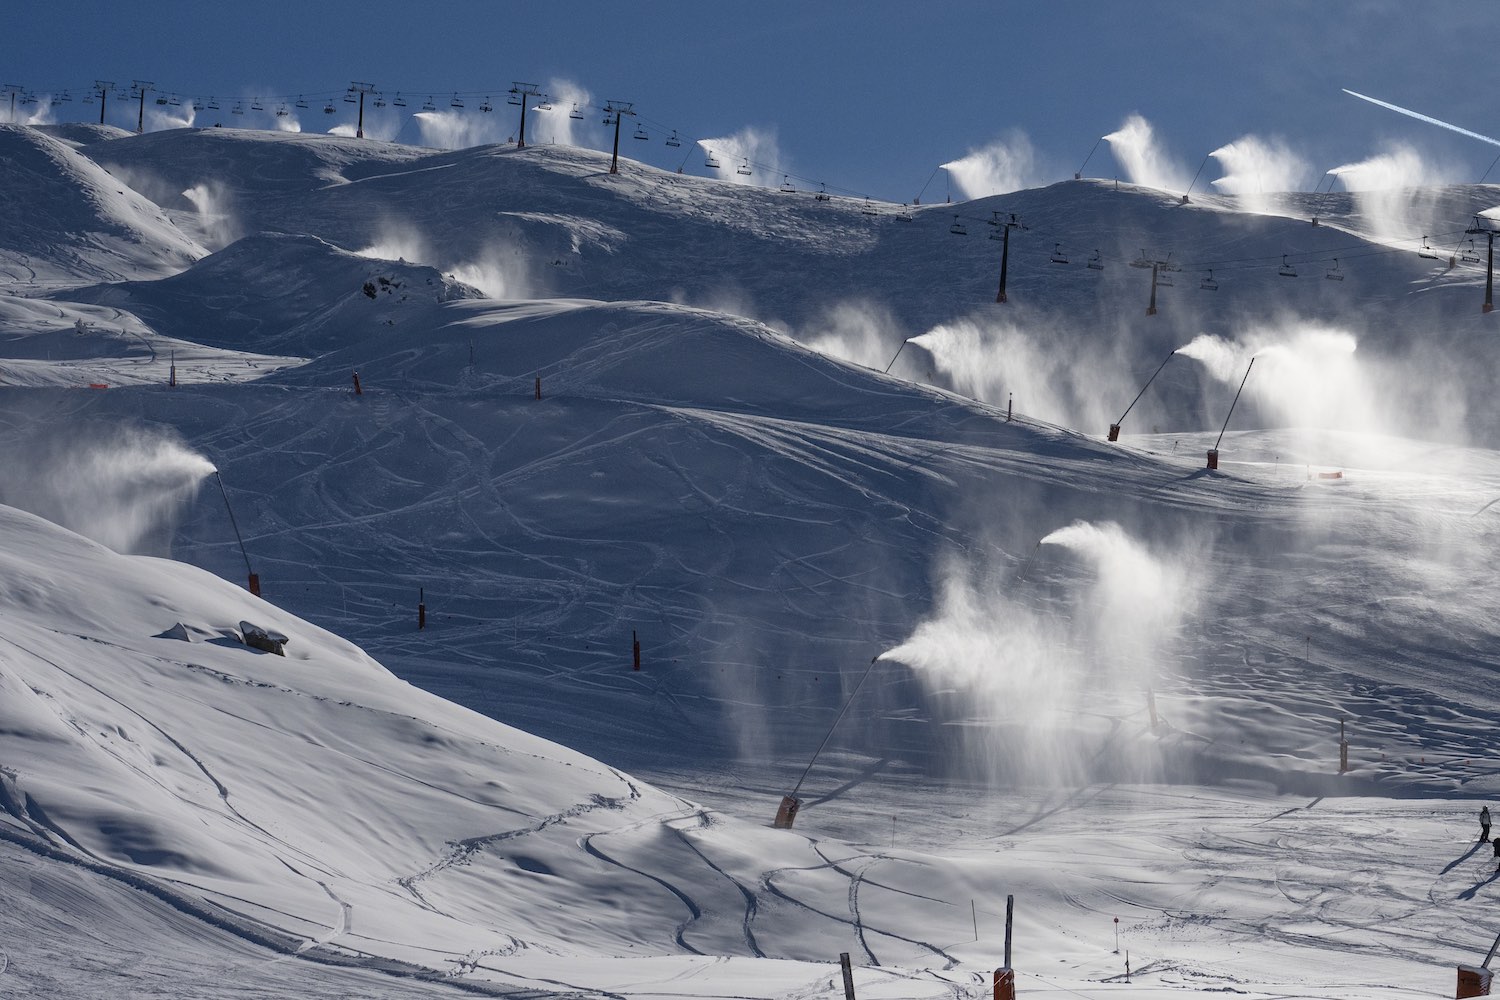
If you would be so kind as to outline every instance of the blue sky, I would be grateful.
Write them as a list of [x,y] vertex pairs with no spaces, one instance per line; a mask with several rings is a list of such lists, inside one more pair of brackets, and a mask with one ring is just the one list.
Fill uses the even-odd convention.
[[[664,136],[737,139],[764,184],[791,172],[799,182],[907,202],[932,178],[923,201],[942,200],[950,178],[936,166],[996,145],[1021,181],[1038,184],[1072,176],[1098,139],[1137,113],[1150,123],[1159,151],[1190,176],[1212,150],[1250,135],[1271,143],[1303,165],[1290,174],[1310,189],[1328,168],[1375,155],[1395,143],[1409,144],[1442,180],[1477,181],[1500,150],[1362,103],[1340,92],[1345,86],[1489,134],[1500,133],[1493,97],[1496,66],[1484,56],[1500,25],[1500,7],[1488,2],[1156,2],[869,2],[857,4],[662,2],[347,4],[265,2],[228,9],[174,0],[149,5],[63,2],[19,6],[10,13],[0,80],[45,94],[70,89],[75,101],[52,106],[59,121],[98,115],[75,99],[95,79],[147,79],[176,94],[248,99],[256,95],[328,95],[360,79],[410,100],[402,119],[383,109],[377,129],[410,142],[502,140],[515,132],[515,112],[502,93],[517,79],[601,102],[631,100],[650,127],[651,141],[625,144],[624,152],[657,166],[709,173],[690,143],[668,149]],[[473,98],[446,132],[425,134],[409,116],[428,96],[446,114],[454,93],[493,94],[491,115],[482,117]],[[313,100],[298,116],[304,129],[321,131],[350,117],[342,101],[328,117]],[[608,139],[594,112],[567,137],[595,146]],[[1106,144],[1089,160],[1087,174],[1124,175]],[[528,117],[528,139],[556,138],[556,118]],[[270,115],[232,118],[221,102],[224,125],[275,124]],[[109,120],[133,128],[134,110],[115,100]],[[1211,162],[1200,184],[1225,172]]]

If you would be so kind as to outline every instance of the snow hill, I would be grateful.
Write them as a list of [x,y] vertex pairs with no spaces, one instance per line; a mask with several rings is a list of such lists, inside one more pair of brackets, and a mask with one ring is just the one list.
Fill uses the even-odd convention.
[[[1471,816],[1499,791],[1495,554],[1500,488],[1484,278],[1462,231],[1500,198],[1496,188],[1201,201],[1087,180],[956,206],[881,205],[688,178],[566,147],[432,151],[332,137],[218,129],[129,134],[0,129],[6,224],[0,231],[0,536],[2,843],[12,895],[1,976],[35,995],[444,995],[454,990],[664,996],[837,996],[837,954],[852,953],[861,997],[986,995],[1005,895],[1017,896],[1020,987],[1147,999],[1186,989],[1354,998],[1448,991],[1456,963],[1482,959],[1496,880]],[[1014,212],[1006,305],[995,305],[1000,228]],[[792,832],[767,827],[780,796],[796,787],[805,807]],[[288,637],[284,658],[243,644],[256,627]],[[1151,271],[1158,261],[1157,315],[1146,316]],[[1339,774],[1339,723],[1350,740],[1348,773]],[[60,939],[97,942],[83,962]]]

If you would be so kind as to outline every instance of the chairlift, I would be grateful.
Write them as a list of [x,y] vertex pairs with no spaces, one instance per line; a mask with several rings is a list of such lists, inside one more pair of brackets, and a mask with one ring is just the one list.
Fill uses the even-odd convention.
[[522,102],[520,95],[515,92],[511,92],[508,98],[508,104],[516,106],[520,106]]
[[493,108],[490,98],[486,97],[480,106],[479,110],[483,113],[487,113],[492,112]]
[[908,222],[914,221],[911,213],[903,211],[897,213],[895,217],[897,221]]
[[1344,276],[1339,264],[1339,260],[1335,258],[1333,264],[1333,268],[1325,274],[1325,279],[1340,281],[1344,280]]
[[155,103],[159,106],[166,106],[168,103],[168,99],[164,94],[155,99]]
[[464,103],[455,93],[450,102],[450,107],[457,109],[461,109],[464,108]]
[[343,101],[346,103],[356,104],[358,100],[354,92],[349,91],[344,94]]
[[605,126],[613,126],[616,122],[616,118],[607,114],[602,120],[601,124]]
[[401,96],[398,91],[391,103],[393,107],[406,107],[407,103]]
[[[996,241],[1005,241],[1005,230],[1002,228],[996,228],[991,230],[988,235],[988,239]],[[997,222],[991,221],[989,224],[993,226],[998,226]]]
[[387,103],[382,96],[377,95],[373,103],[375,108],[384,108]]
[[431,95],[421,107],[421,111],[426,112],[432,112],[437,111]]
[[831,200],[831,196],[826,191],[826,183],[820,185],[820,191],[815,196],[815,200],[822,202],[826,202]]
[[665,146],[674,148],[678,148],[681,144],[676,131],[674,130],[669,138],[665,140]]
[[547,112],[553,110],[553,106],[549,101],[543,100],[534,110]]
[[1199,286],[1201,290],[1217,291],[1219,286],[1213,275],[1213,269],[1208,269],[1206,277],[1201,280]]
[[336,113],[336,109],[333,103],[330,101],[324,108],[323,110],[325,114],[332,114]]
[[572,108],[569,115],[570,119],[577,120],[582,120],[584,116],[577,103],[573,103]]
[[81,100],[83,104],[93,104],[93,98],[91,93],[86,93]]
[[1086,264],[1086,268],[1098,271],[1102,271],[1104,268],[1100,251],[1096,249],[1091,257]]
[[245,113],[243,105],[240,103],[236,103],[232,108],[232,113],[238,115],[242,115]]
[[169,98],[169,106],[180,107],[182,102],[181,102],[180,98],[175,95]]
[[1163,271],[1159,271],[1156,280],[1157,287],[1174,287],[1174,281],[1169,273]]
[[59,103],[70,102],[72,99],[68,91],[65,90],[59,99]]
[[294,104],[294,106],[299,109],[307,109],[310,107],[305,99],[300,94]]
[[290,113],[285,103],[278,107],[275,113],[276,117],[285,117]]
[[1061,249],[1061,243],[1055,243],[1054,250],[1049,258],[1051,263],[1065,265],[1071,263]]
[[1295,278],[1299,275],[1293,266],[1287,261],[1287,255],[1283,255],[1282,264],[1278,271],[1279,275],[1284,277]]
[[217,102],[216,98],[210,98],[207,107],[208,110],[220,110],[220,106]]
[[789,179],[789,175],[784,175],[783,183],[780,189],[782,193],[795,193],[795,188],[791,183]]
[[264,108],[262,104],[257,99],[253,100],[250,108],[252,111],[263,112]]
[[753,173],[750,167],[749,167],[747,158],[742,158],[742,164],[736,168],[736,174],[743,176],[749,176]]
[[1144,249],[1142,249],[1139,257],[1131,261],[1129,266],[1136,268],[1149,269],[1156,265],[1154,262],[1148,258]]
[[1464,263],[1479,264],[1481,260],[1473,239],[1468,239],[1469,249],[1465,252],[1463,252],[1460,258]]
[[862,214],[873,216],[880,214],[874,207],[869,197],[866,197],[863,205],[861,209]]
[[637,127],[634,133],[634,138],[638,140],[647,141],[649,140],[649,135],[642,125]]
[[961,222],[959,216],[955,215],[953,224],[950,227],[949,233],[960,236],[967,236],[967,229]]
[[719,161],[714,156],[711,151],[707,151],[705,158],[705,167],[713,169],[719,169],[721,165]]
[[1419,257],[1429,259],[1438,259],[1438,254],[1429,246],[1428,237],[1424,235],[1422,246],[1418,251]]

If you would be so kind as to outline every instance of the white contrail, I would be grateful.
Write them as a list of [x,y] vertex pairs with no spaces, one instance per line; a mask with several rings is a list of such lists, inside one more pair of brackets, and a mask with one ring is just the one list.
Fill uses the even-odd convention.
[[1340,88],[1347,94],[1388,109],[1428,123],[1441,127],[1495,146],[1500,146],[1500,140],[1489,137],[1418,112],[1343,88]]

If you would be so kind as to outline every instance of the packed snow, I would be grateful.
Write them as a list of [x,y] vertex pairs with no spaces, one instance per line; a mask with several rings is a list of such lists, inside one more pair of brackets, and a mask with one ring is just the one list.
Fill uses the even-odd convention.
[[[845,952],[861,998],[988,998],[1012,896],[1017,991],[1148,1000],[1194,992],[1344,998],[1451,995],[1456,966],[1485,958],[1500,875],[1476,813],[1500,794],[1496,557],[1500,516],[1491,323],[1462,231],[1500,198],[1495,186],[1246,198],[1078,180],[950,206],[896,206],[686,177],[564,145],[434,150],[303,133],[0,126],[0,703],[0,993],[47,998],[522,995],[838,998]],[[1001,222],[1013,212],[1007,303],[996,305]],[[802,802],[792,829],[771,826],[783,794]],[[1440,257],[1417,252],[1428,233],[1447,241]],[[1155,261],[1157,315],[1145,315]]]

